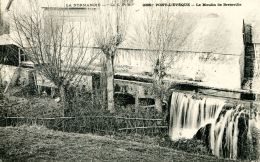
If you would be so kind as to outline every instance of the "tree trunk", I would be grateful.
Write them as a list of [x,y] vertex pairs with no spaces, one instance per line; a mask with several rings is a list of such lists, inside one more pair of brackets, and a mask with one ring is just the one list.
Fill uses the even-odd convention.
[[65,85],[61,85],[59,88],[60,96],[61,101],[60,101],[62,105],[63,109],[63,116],[66,116],[66,112],[68,108],[68,105],[66,99],[66,89]]
[[[162,93],[163,89],[162,88],[162,83],[163,85],[162,79],[160,75],[160,70],[158,70],[158,71],[155,75],[154,81],[155,97],[155,109],[160,113],[162,113],[162,95],[163,97]],[[161,67],[157,68],[160,69],[160,68]]]
[[102,61],[102,66],[100,80],[100,88],[101,94],[100,92],[101,98],[101,105],[103,110],[105,110],[107,107],[107,79],[106,75],[107,71],[106,73],[107,70],[106,65],[107,67],[106,62],[106,58],[103,58]]
[[162,100],[160,96],[156,96],[155,99],[155,109],[160,113],[162,113]]
[[115,112],[114,101],[114,72],[113,61],[113,57],[110,56],[112,55],[107,55],[107,61],[106,59],[107,67],[106,65],[107,69],[107,75],[106,73],[107,77],[107,103],[108,109],[111,113]]

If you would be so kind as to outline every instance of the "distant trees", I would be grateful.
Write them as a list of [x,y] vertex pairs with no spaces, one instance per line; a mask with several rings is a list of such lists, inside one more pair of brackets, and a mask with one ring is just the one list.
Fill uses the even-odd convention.
[[65,106],[67,101],[66,96],[66,90],[70,82],[74,81],[75,82],[81,79],[82,75],[79,75],[87,69],[93,62],[96,58],[98,54],[90,51],[87,47],[89,39],[89,33],[90,29],[80,23],[74,24],[65,20],[65,14],[69,14],[69,11],[62,11],[44,13],[39,8],[38,4],[35,1],[30,4],[31,9],[27,12],[19,13],[13,12],[12,16],[14,25],[16,29],[16,37],[15,39],[34,64],[41,74],[53,82],[58,89],[62,100]]
[[167,75],[167,71],[170,66],[174,63],[178,56],[174,54],[173,50],[177,50],[180,45],[184,42],[193,29],[195,20],[189,17],[185,17],[185,15],[173,12],[173,10],[170,10],[170,7],[151,7],[144,11],[144,18],[140,24],[135,28],[135,34],[133,38],[132,43],[139,44],[149,53],[151,62],[153,63],[153,90],[155,97],[155,107],[158,112],[162,112],[162,104],[164,95],[167,88],[163,81]]
[[105,94],[103,97],[103,101],[107,99],[107,102],[103,102],[103,104],[107,104],[107,107],[110,112],[115,112],[114,101],[114,59],[115,59],[118,47],[120,46],[125,39],[126,32],[128,24],[128,19],[127,10],[128,4],[123,0],[109,0],[104,2],[106,3],[99,8],[98,8],[96,13],[93,15],[94,35],[95,44],[99,47],[104,55],[104,65],[103,69],[105,73],[101,79],[105,79],[103,86]]

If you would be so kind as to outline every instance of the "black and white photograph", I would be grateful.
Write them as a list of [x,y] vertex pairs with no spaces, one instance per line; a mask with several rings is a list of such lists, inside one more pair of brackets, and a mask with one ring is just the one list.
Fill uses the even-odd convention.
[[219,162],[256,162],[260,160],[260,0],[254,0],[0,0],[0,162],[23,161],[73,161],[160,162]]

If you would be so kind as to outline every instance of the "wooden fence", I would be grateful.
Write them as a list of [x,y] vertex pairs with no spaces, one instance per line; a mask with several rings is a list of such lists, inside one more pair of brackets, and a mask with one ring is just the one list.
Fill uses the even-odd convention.
[[67,117],[45,118],[41,118],[19,117],[0,117],[0,126],[4,127],[7,126],[17,126],[26,124],[29,125],[35,124],[39,125],[43,125],[51,129],[63,131],[68,132],[87,133],[110,134],[131,134],[131,133],[144,135],[155,136],[165,135],[167,132],[168,126],[167,128],[166,122],[162,119],[135,118],[131,118],[115,116],[85,116],[83,117]]

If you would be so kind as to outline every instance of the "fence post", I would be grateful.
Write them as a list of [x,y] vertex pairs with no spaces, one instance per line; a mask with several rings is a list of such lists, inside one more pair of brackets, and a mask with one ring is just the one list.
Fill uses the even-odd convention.
[[64,132],[64,118],[62,118],[62,132]]
[[135,92],[135,111],[137,114],[139,107],[139,94],[137,89]]

